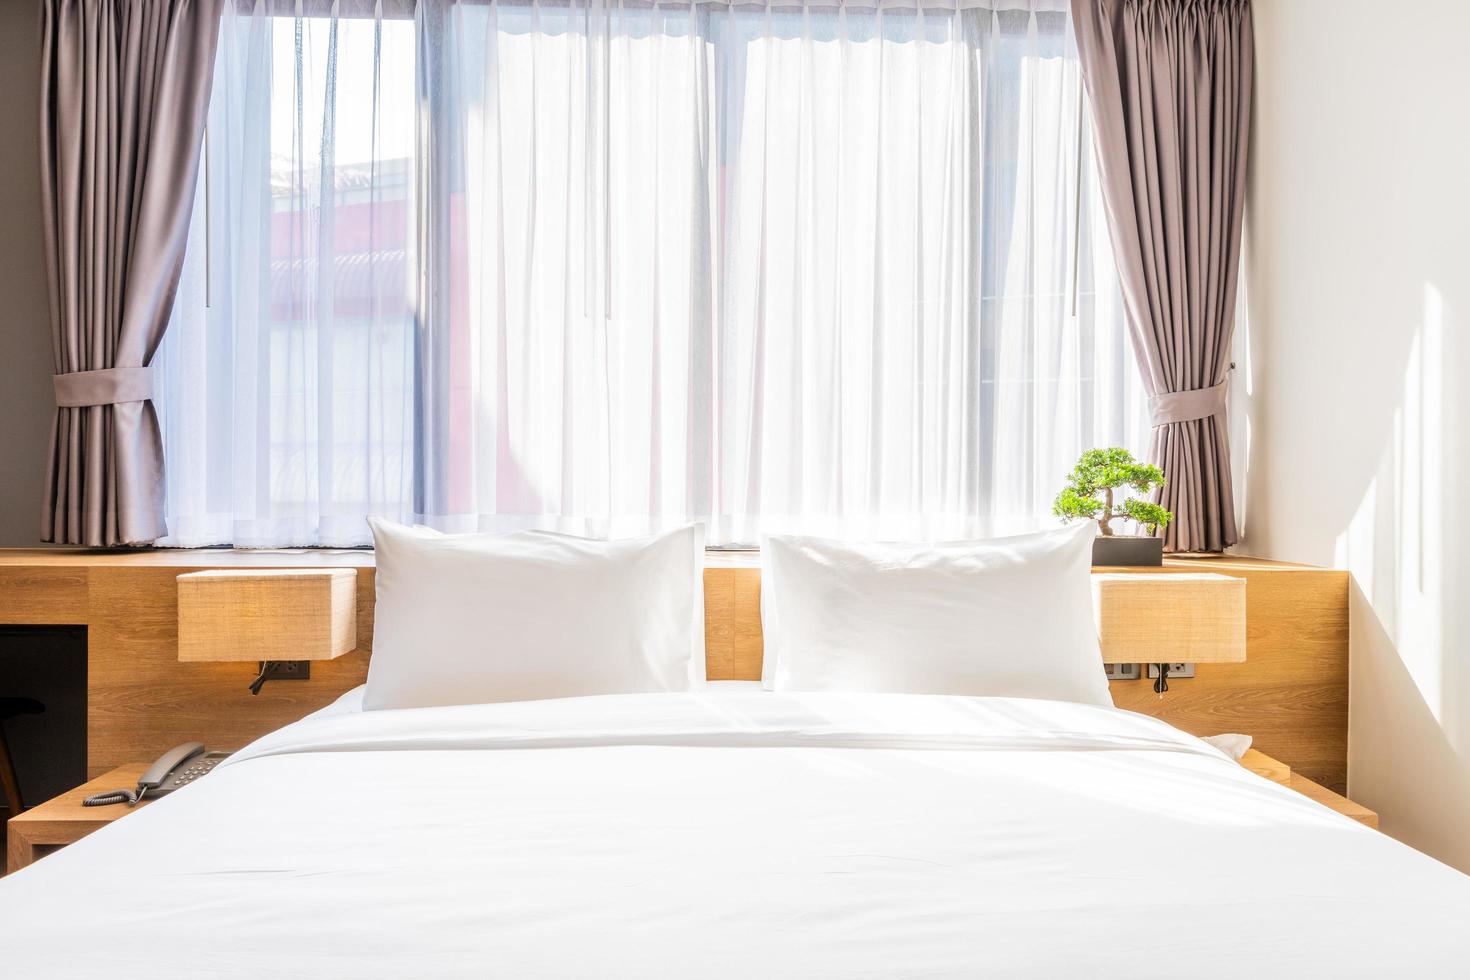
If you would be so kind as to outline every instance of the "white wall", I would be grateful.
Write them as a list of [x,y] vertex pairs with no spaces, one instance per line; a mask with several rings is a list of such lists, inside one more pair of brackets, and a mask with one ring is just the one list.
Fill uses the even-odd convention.
[[43,250],[39,170],[40,2],[0,2],[0,315],[0,546],[32,546],[38,543],[44,470],[53,411],[51,379],[51,335]]
[[1416,0],[1392,4],[1362,0],[1256,0],[1254,11],[1258,67],[1247,222],[1245,381],[1249,415],[1243,552],[1349,568],[1353,576],[1350,774],[1350,794],[1381,812],[1384,830],[1462,869],[1470,870],[1470,443],[1470,134],[1470,5],[1460,0]]

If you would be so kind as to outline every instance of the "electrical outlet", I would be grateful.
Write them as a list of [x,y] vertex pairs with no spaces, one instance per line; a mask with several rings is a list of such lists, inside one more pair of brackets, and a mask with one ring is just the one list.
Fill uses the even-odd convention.
[[[1195,663],[1171,663],[1169,667],[1169,676],[1170,680],[1195,677]],[[1156,679],[1159,673],[1157,664],[1148,664],[1148,679]]]
[[1140,663],[1126,663],[1118,664],[1108,663],[1104,665],[1106,677],[1110,680],[1136,680],[1140,678]]
[[269,663],[265,673],[265,680],[306,680],[310,678],[310,661],[273,661]]

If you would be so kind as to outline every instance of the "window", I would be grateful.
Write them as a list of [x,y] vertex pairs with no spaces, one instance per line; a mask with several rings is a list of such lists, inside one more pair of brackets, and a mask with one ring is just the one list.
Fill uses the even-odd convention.
[[710,3],[491,3],[420,0],[412,19],[226,12],[189,258],[159,368],[168,475],[169,545],[357,545],[369,540],[363,517],[374,512],[451,531],[535,527],[620,535],[702,519],[713,545],[753,544],[763,530],[953,538],[1034,527],[1079,451],[1103,443],[1142,449],[1148,429],[1101,217],[1075,55],[1063,3],[918,9],[900,4],[772,7]]

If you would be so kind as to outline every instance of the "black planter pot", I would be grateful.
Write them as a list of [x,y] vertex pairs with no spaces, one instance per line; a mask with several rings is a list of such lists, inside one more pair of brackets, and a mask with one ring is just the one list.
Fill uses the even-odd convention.
[[1157,567],[1162,565],[1162,537],[1119,536],[1098,536],[1093,542],[1092,566]]

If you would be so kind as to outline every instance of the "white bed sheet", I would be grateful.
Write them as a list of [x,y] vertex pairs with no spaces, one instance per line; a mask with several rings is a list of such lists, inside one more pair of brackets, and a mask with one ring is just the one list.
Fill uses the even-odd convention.
[[54,977],[1172,977],[1465,977],[1470,970],[1470,878],[1244,770],[1216,750],[1153,719],[1115,710],[1059,702],[897,695],[782,694],[712,686],[707,691],[375,712],[356,711],[354,696],[260,740],[201,781],[0,882],[0,961],[21,976]]

